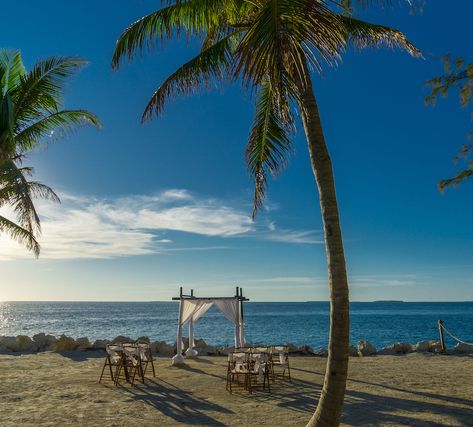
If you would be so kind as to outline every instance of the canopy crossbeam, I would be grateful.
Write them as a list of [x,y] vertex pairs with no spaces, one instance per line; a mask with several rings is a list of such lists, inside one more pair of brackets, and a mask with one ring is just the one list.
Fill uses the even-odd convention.
[[194,295],[194,291],[195,290],[191,289],[191,293],[190,295],[186,294],[183,293],[183,289],[184,288],[180,287],[180,296],[176,297],[172,297],[172,300],[191,299],[210,300],[214,300],[237,299],[240,301],[249,301],[249,299],[243,296],[243,292],[241,287],[236,287],[236,294],[235,296],[227,297],[198,297]]

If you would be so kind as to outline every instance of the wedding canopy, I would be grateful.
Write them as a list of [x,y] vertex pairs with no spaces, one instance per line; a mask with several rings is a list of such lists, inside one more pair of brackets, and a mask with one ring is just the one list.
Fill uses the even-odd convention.
[[249,300],[242,295],[242,288],[236,287],[236,295],[231,297],[195,297],[191,289],[191,295],[183,295],[181,286],[180,291],[180,296],[172,299],[180,301],[177,335],[177,353],[172,359],[172,365],[184,363],[185,358],[182,354],[183,347],[182,332],[183,327],[188,321],[189,325],[189,347],[186,351],[186,357],[195,357],[199,353],[194,348],[194,323],[214,305],[224,316],[234,324],[235,347],[240,347],[244,345],[243,302]]

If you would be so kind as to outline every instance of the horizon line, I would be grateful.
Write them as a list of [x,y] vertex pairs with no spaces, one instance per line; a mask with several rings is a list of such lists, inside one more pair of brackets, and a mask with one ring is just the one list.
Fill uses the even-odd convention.
[[[165,300],[0,300],[0,304],[3,303],[28,302],[59,303],[135,303],[150,303],[173,302],[177,302],[177,300],[167,299]],[[402,300],[386,299],[384,300],[356,300],[348,301],[351,303],[473,303],[473,300]],[[269,301],[261,300],[250,300],[244,302],[249,303],[323,303],[330,303],[330,300],[273,300]],[[201,297],[204,298],[212,298],[210,297]],[[196,297],[197,300],[200,297]]]

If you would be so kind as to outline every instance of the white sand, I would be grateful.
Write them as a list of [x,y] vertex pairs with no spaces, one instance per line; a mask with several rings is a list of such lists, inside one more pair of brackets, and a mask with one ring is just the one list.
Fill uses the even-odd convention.
[[[114,387],[111,382],[101,385],[97,382],[103,362],[103,353],[87,352],[66,354],[42,353],[31,355],[0,355],[0,426],[40,425],[63,426],[71,425],[86,426],[136,426],[214,425],[255,426],[304,426],[315,407],[323,378],[325,359],[313,357],[291,357],[293,383],[275,383],[271,394],[261,391],[251,395],[243,391],[232,395],[225,391],[225,373],[226,359],[221,357],[203,357],[189,362],[186,368],[171,367],[169,358],[156,359],[157,378],[148,378],[145,385]],[[350,426],[382,426],[386,425],[433,426],[473,426],[473,357],[467,357],[411,354],[406,356],[384,356],[351,359],[343,424]]]

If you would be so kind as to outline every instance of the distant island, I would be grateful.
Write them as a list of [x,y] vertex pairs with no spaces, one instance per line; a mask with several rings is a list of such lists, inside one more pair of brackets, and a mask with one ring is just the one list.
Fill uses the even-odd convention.
[[373,301],[373,303],[404,303],[404,301],[400,300],[375,300],[377,301]]

